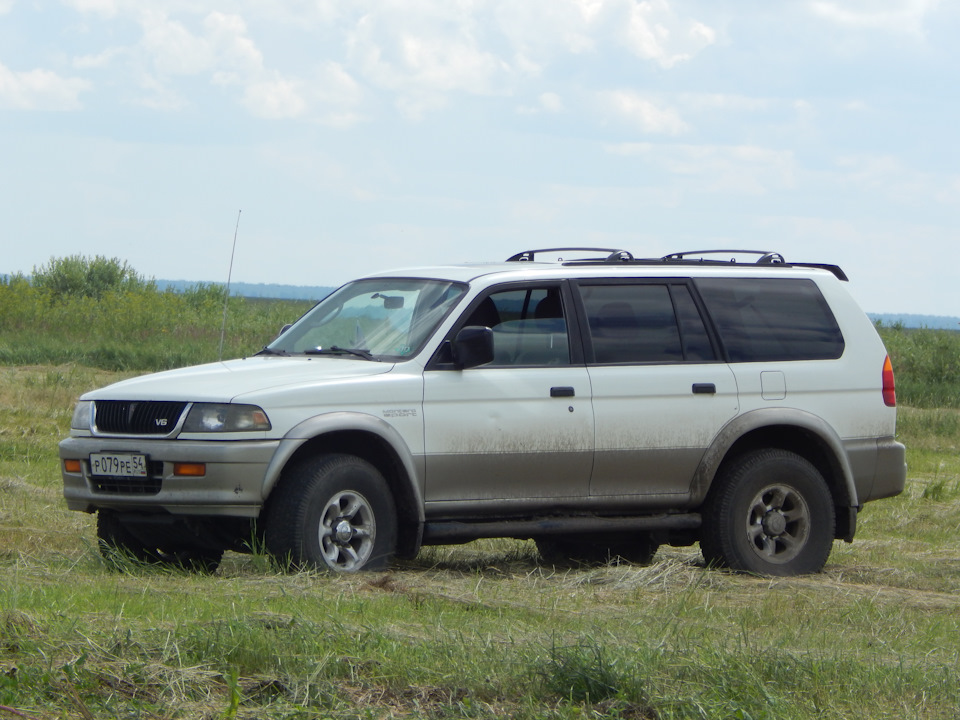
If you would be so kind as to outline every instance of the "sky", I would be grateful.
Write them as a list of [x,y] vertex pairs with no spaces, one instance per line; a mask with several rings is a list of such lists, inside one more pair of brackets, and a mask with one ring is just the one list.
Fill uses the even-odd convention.
[[745,248],[780,252],[789,261],[839,264],[851,279],[849,288],[866,312],[960,316],[960,3],[943,0],[502,0],[188,0],[0,0],[0,273],[28,273],[55,258],[78,254],[122,259],[146,278],[333,286],[378,270],[417,265],[498,261],[524,249],[572,246],[623,248],[642,258],[689,250]]

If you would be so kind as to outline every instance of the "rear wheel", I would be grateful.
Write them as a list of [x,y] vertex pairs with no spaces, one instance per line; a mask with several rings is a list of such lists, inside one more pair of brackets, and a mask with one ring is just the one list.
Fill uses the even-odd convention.
[[384,569],[396,550],[397,523],[393,499],[386,481],[375,467],[359,457],[341,454],[331,454],[312,459],[292,469],[271,496],[265,515],[264,539],[267,549],[282,566],[304,567],[342,572]]
[[774,576],[788,576],[819,572],[828,559],[834,537],[835,517],[831,494],[821,474],[809,461],[792,452],[776,449],[767,449],[749,453],[738,459],[719,476],[703,509],[701,548],[705,561],[736,570]]

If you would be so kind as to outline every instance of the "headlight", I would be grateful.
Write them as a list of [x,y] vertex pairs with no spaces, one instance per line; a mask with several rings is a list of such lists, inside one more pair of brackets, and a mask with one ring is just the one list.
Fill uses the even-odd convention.
[[192,406],[182,428],[182,432],[193,433],[220,432],[260,431],[271,430],[271,425],[264,411],[259,407],[251,405],[202,403],[197,403]]
[[92,401],[79,401],[75,407],[71,422],[71,429],[82,430],[90,430],[91,426],[91,418],[93,403]]

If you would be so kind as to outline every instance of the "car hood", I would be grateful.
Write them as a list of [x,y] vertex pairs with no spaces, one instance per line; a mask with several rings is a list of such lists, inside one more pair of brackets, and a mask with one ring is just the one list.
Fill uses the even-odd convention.
[[259,356],[183,368],[146,375],[122,381],[82,396],[81,400],[138,400],[204,402],[230,402],[240,396],[293,386],[384,374],[394,368],[394,364],[336,357],[291,357]]

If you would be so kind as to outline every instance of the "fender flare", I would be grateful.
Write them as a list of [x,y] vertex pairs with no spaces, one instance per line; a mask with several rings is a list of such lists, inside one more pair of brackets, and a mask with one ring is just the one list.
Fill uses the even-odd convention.
[[306,443],[325,434],[346,431],[357,431],[375,435],[391,447],[402,465],[407,486],[413,497],[417,515],[416,520],[421,527],[425,521],[423,497],[421,489],[421,474],[417,472],[416,465],[408,445],[398,431],[383,419],[364,413],[337,411],[311,417],[291,428],[282,439],[267,468],[261,495],[265,501],[279,480],[281,473],[295,453]]
[[816,436],[829,450],[840,473],[842,483],[850,507],[857,507],[859,502],[852,471],[841,439],[830,425],[817,415],[794,408],[760,408],[735,417],[722,428],[705,452],[693,477],[690,496],[692,504],[698,507],[705,499],[720,465],[736,442],[745,435],[755,430],[777,426],[785,426],[797,428]]

